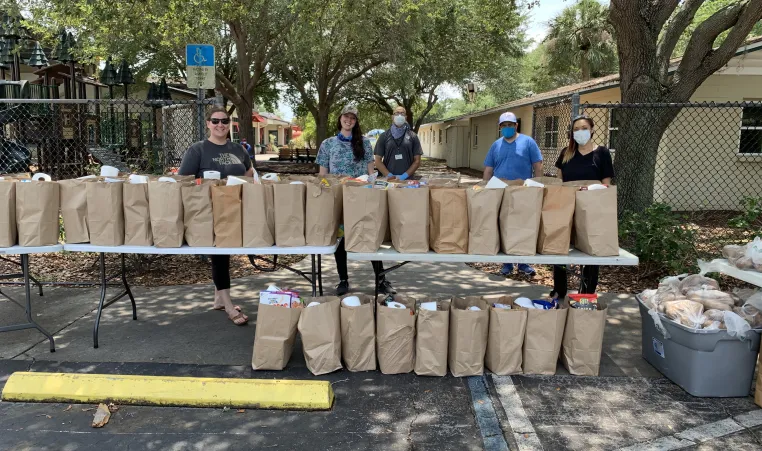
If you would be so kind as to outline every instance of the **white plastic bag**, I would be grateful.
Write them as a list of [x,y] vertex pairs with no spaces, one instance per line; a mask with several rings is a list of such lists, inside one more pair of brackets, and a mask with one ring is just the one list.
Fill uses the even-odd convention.
[[733,312],[726,311],[724,314],[724,321],[726,326],[727,332],[730,336],[736,337],[743,342],[747,338],[746,335],[751,328],[747,321],[737,314]]
[[751,260],[756,269],[758,267],[762,267],[762,238],[756,237],[748,246],[746,250],[747,255]]

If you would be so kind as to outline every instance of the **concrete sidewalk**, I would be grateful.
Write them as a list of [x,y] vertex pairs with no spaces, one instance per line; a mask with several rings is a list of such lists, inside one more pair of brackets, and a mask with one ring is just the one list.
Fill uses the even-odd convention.
[[[734,399],[696,399],[665,379],[641,357],[640,316],[633,295],[602,294],[609,306],[600,377],[570,377],[560,365],[556,376],[484,377],[489,393],[488,402],[476,397],[471,378],[429,378],[406,375],[386,376],[378,372],[360,373],[338,372],[318,378],[333,381],[337,398],[333,411],[324,413],[253,411],[237,414],[233,411],[123,406],[108,426],[96,432],[88,427],[92,412],[81,412],[82,405],[64,412],[66,405],[0,403],[0,434],[9,439],[0,444],[0,449],[35,448],[87,449],[106,442],[109,449],[146,448],[198,449],[313,448],[317,444],[326,449],[579,449],[615,449],[628,446],[646,450],[648,440],[669,444],[652,449],[711,449],[733,445],[733,449],[762,449],[759,439],[762,416],[750,397]],[[138,321],[132,321],[130,302],[124,299],[105,310],[101,323],[99,349],[92,348],[92,330],[99,289],[46,288],[43,298],[33,295],[36,321],[55,334],[57,353],[50,354],[45,338],[34,330],[0,334],[0,388],[11,371],[72,371],[96,373],[195,375],[211,377],[314,378],[305,367],[299,339],[286,371],[253,372],[250,368],[258,292],[270,283],[310,292],[309,284],[293,273],[281,270],[234,281],[233,298],[250,317],[250,325],[236,328],[222,312],[212,311],[212,285],[164,287],[133,287],[138,306]],[[461,264],[409,264],[387,276],[400,293],[414,297],[466,295],[507,295],[539,298],[551,289],[490,275]],[[367,294],[373,293],[373,272],[368,262],[349,263],[352,288]],[[324,292],[330,295],[338,282],[332,256],[324,259]],[[0,301],[0,316],[4,325],[22,320],[21,310],[6,301]],[[704,442],[675,436],[705,427],[714,432],[702,435]],[[487,432],[484,410],[496,417],[497,432]],[[2,288],[18,298],[22,290]],[[310,263],[306,259],[295,266],[306,270]],[[755,420],[734,420],[753,413]]]

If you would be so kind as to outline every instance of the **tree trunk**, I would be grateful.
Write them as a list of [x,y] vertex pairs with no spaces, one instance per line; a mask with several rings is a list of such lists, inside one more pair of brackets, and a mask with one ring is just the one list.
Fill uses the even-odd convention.
[[[679,112],[681,108],[666,107],[643,108],[624,108],[614,109],[619,127],[616,140],[612,146],[615,150],[614,165],[618,190],[618,209],[620,214],[626,210],[638,212],[643,211],[653,203],[654,181],[660,142],[664,133]],[[623,103],[632,103],[653,102],[652,98],[640,99],[623,99]]]
[[316,148],[319,149],[321,144],[328,136],[329,124],[328,125],[329,117],[329,108],[325,107],[325,108],[318,108],[318,114],[315,118],[316,126]]
[[248,143],[252,144],[256,142],[254,139],[254,128],[252,125],[252,101],[253,93],[247,93],[242,96],[243,101],[235,105],[237,110],[237,115],[239,119],[239,140],[245,138]]
[[581,71],[582,81],[587,81],[591,78],[589,58],[589,51],[584,51],[581,58]]

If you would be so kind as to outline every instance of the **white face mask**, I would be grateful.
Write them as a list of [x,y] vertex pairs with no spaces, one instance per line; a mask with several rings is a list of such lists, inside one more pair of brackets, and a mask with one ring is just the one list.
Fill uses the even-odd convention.
[[573,132],[573,137],[576,142],[580,145],[583,146],[589,142],[591,138],[591,134],[590,130],[579,130]]
[[406,122],[406,120],[405,116],[395,115],[393,119],[393,123],[398,127],[402,127]]

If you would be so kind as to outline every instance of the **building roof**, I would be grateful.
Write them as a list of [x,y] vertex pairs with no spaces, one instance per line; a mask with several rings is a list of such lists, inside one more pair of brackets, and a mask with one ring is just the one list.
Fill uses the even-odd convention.
[[[554,100],[568,97],[576,93],[582,94],[615,87],[619,85],[619,74],[612,74],[607,76],[601,77],[578,83],[560,87],[554,90],[532,95],[490,108],[473,113],[469,113],[441,120],[423,124],[422,126],[431,125],[463,119],[471,117],[477,117],[541,102]],[[747,40],[745,44],[736,51],[735,56],[741,55],[755,51],[762,50],[762,36]],[[675,58],[670,61],[670,72],[676,70],[682,58]]]

